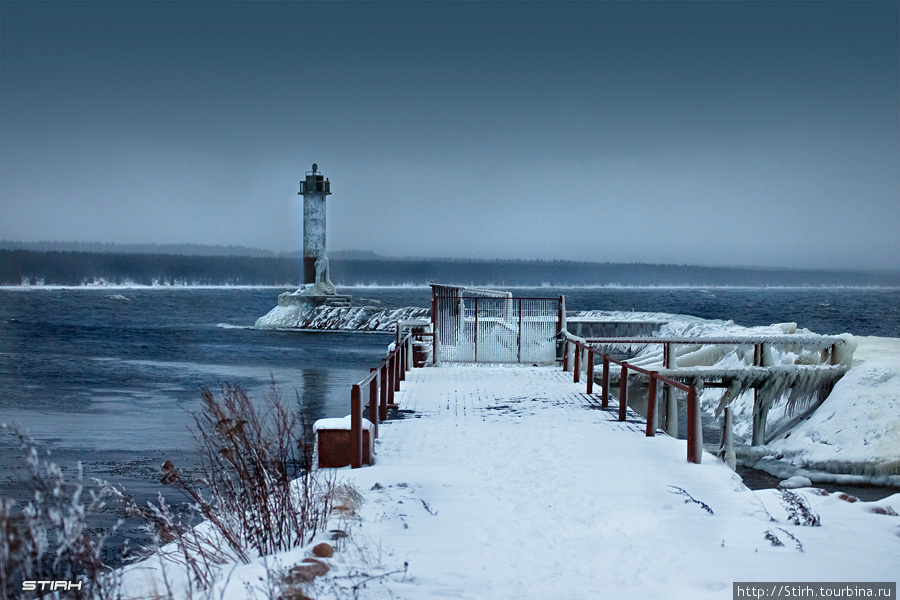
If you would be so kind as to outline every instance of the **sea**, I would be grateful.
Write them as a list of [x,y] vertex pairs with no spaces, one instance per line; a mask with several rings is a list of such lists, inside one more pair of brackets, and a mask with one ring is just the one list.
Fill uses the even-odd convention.
[[[392,334],[260,331],[251,328],[255,320],[273,307],[282,288],[109,288],[55,288],[17,287],[0,289],[0,420],[28,433],[42,452],[62,467],[67,477],[75,477],[79,463],[88,484],[96,477],[120,486],[142,503],[162,494],[174,505],[184,501],[178,492],[160,484],[160,466],[168,459],[189,473],[198,468],[191,414],[198,412],[201,389],[219,390],[224,383],[238,385],[258,399],[275,387],[290,402],[300,401],[307,420],[347,415],[351,385],[365,377],[385,354]],[[516,297],[566,297],[567,310],[657,311],[728,320],[747,326],[794,322],[817,333],[900,337],[900,289],[812,288],[509,288]],[[0,495],[22,502],[30,495],[23,451],[15,437],[0,431]],[[430,306],[429,287],[362,287],[339,289],[359,305],[393,308]],[[138,523],[127,521],[107,543],[116,563],[114,546],[127,538],[139,544],[147,540]],[[93,517],[92,528],[106,530],[122,515],[111,505]]]

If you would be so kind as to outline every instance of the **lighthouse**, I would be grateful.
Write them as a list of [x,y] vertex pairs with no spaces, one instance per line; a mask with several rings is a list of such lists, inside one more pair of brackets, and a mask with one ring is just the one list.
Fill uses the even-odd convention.
[[303,238],[302,245],[303,257],[301,286],[296,291],[279,294],[278,305],[267,314],[256,320],[255,328],[260,329],[299,329],[307,327],[326,311],[328,307],[351,307],[351,296],[339,295],[330,279],[329,265],[326,253],[326,196],[331,194],[330,181],[318,171],[318,165],[314,163],[300,183],[299,195],[303,196]]
[[311,171],[306,172],[305,177],[300,183],[299,195],[303,196],[303,242],[302,285],[294,295],[302,296],[304,302],[316,305],[345,306],[350,304],[350,297],[338,295],[330,278],[330,272],[326,249],[326,196],[331,195],[330,180],[318,171],[318,165],[313,162]]
[[299,195],[303,196],[303,274],[302,285],[316,284],[316,262],[326,257],[326,196],[330,195],[330,181],[318,172],[318,164],[312,163],[312,170],[305,173],[305,180],[301,181]]

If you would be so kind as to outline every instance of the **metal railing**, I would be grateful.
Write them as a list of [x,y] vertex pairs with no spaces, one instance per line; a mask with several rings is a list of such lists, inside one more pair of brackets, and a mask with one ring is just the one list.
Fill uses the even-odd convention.
[[[414,342],[433,336],[430,332],[411,332],[403,335],[375,368],[370,369],[369,375],[351,387],[351,428],[350,433],[351,455],[351,468],[360,468],[363,462],[363,431],[362,422],[364,409],[368,408],[368,415],[373,425],[373,440],[378,437],[378,423],[387,419],[389,409],[395,409],[399,407],[394,400],[395,392],[400,390],[400,383],[405,380],[406,374],[413,366],[413,352]],[[363,390],[368,387],[368,401],[363,405]]]
[[330,181],[311,180],[308,175],[306,181],[300,181],[300,189],[299,194],[301,195],[309,193],[320,192],[327,194],[331,194],[330,189]]
[[687,393],[687,461],[696,464],[700,464],[702,455],[702,442],[701,415],[696,386],[682,383],[653,371],[647,370],[613,358],[607,353],[597,352],[590,343],[578,339],[564,331],[563,360],[563,370],[568,372],[570,344],[574,347],[573,382],[580,382],[581,367],[580,363],[582,354],[585,354],[586,385],[586,394],[593,394],[593,380],[594,354],[602,356],[601,399],[601,408],[608,408],[610,362],[620,366],[619,389],[618,421],[625,421],[627,416],[627,384],[629,372],[640,373],[649,377],[646,436],[653,437],[656,433],[656,406],[658,382]]
[[584,342],[594,345],[621,346],[633,346],[659,344],[663,346],[663,363],[666,368],[673,368],[674,355],[672,351],[673,346],[710,345],[745,346],[752,345],[754,349],[753,366],[762,366],[764,353],[766,346],[808,346],[817,348],[822,353],[821,362],[833,365],[837,364],[838,346],[847,343],[845,339],[835,336],[811,335],[779,335],[735,337],[709,337],[705,338],[693,337],[630,337],[586,338]]
[[556,340],[562,326],[563,314],[563,298],[516,298],[507,292],[431,284],[433,292],[432,303],[432,328],[434,332],[432,355],[436,364],[442,361],[459,362],[538,363],[553,364],[556,354]]
[[[808,350],[812,349],[819,352],[819,362],[808,366],[808,368],[839,370],[835,376],[838,380],[845,370],[840,369],[839,348],[846,344],[846,340],[840,337],[814,334],[792,334],[790,335],[764,335],[737,337],[620,337],[583,339],[584,343],[595,347],[594,354],[601,354],[597,346],[608,348],[617,346],[634,347],[654,344],[663,346],[662,367],[668,375],[675,376],[678,368],[675,350],[676,346],[747,346],[753,346],[752,368],[765,368],[765,355],[769,347],[776,347]],[[769,406],[762,401],[758,394],[760,382],[753,386],[754,400],[751,445],[760,445],[766,442],[766,419]],[[730,376],[738,373],[738,369],[731,369],[733,373],[721,372],[717,375],[713,374],[694,373],[693,376],[703,377],[704,387],[728,388]],[[670,414],[673,420],[677,430],[677,415]],[[739,371],[747,372],[751,367]],[[673,429],[668,432],[673,435]]]

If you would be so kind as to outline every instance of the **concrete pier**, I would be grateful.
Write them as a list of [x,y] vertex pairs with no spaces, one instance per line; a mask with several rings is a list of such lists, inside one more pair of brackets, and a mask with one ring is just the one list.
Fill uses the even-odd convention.
[[[776,491],[750,493],[731,469],[708,453],[700,465],[685,461],[685,442],[665,436],[645,437],[643,420],[629,409],[626,422],[619,422],[614,400],[606,411],[559,367],[457,365],[411,370],[394,397],[402,417],[380,424],[374,466],[338,472],[364,494],[350,534],[371,540],[402,574],[381,583],[395,596],[410,599],[446,597],[479,599],[649,597],[718,599],[731,596],[734,581],[851,581],[854,577],[888,581],[897,564],[872,548],[897,548],[889,518],[862,512],[842,500],[805,493],[805,499],[828,527],[798,527],[787,522]],[[802,540],[806,553],[788,547],[774,547],[763,535],[771,529],[790,542],[783,530]],[[861,515],[879,529],[875,539],[857,533]],[[832,546],[841,548],[842,561],[824,560]],[[780,522],[772,524],[762,505]]]

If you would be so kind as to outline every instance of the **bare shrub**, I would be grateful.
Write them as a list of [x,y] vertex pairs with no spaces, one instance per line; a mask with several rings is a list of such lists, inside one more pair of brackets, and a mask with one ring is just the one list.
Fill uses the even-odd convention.
[[771,545],[775,547],[783,547],[784,544],[770,528],[764,535],[765,539],[770,540]]
[[105,536],[91,535],[85,524],[86,516],[105,507],[106,493],[84,487],[80,462],[76,477],[70,481],[65,478],[61,468],[48,458],[41,458],[34,441],[25,433],[14,427],[0,422],[0,431],[16,438],[25,455],[25,462],[29,475],[28,485],[31,499],[21,504],[0,496],[0,597],[25,599],[57,594],[39,587],[36,591],[23,590],[22,581],[81,582],[81,589],[71,589],[69,598],[116,598],[119,585],[119,575],[104,564],[101,558]]
[[149,548],[144,548],[145,558],[154,555],[160,562],[161,573],[165,578],[165,562],[183,566],[193,578],[188,580],[188,597],[193,595],[193,582],[203,589],[207,589],[215,582],[219,575],[219,568],[224,564],[235,559],[227,546],[223,547],[217,533],[204,528],[194,527],[189,523],[185,523],[183,516],[175,514],[162,495],[158,495],[157,502],[142,506],[121,490],[105,483],[105,489],[109,495],[120,502],[128,516],[137,517],[144,521],[144,528],[150,535],[154,545]]
[[304,545],[325,527],[331,509],[333,481],[312,470],[314,446],[310,443],[298,396],[298,409],[287,408],[273,385],[264,402],[259,408],[240,386],[223,385],[220,397],[208,389],[201,391],[202,410],[194,415],[196,440],[200,456],[201,477],[189,479],[170,460],[164,464],[162,482],[181,490],[190,499],[192,512],[207,521],[204,527],[190,527],[175,517],[161,496],[156,505],[141,507],[119,494],[129,513],[143,517],[161,546],[167,542],[174,542],[175,552],[166,552],[166,557],[187,567],[199,587],[207,590],[218,576],[219,566],[231,560],[247,563],[256,556],[265,556]]
[[778,527],[778,529],[787,535],[795,544],[795,548],[800,552],[805,552],[804,547],[800,540],[796,538],[793,534],[784,528]]
[[816,527],[821,525],[821,521],[819,515],[812,511],[805,499],[801,495],[786,489],[780,490],[782,504],[787,512],[788,520],[796,525]]
[[697,505],[711,515],[715,515],[710,506],[706,504],[706,503],[696,499],[684,489],[673,485],[668,485],[670,493],[680,495],[687,498],[683,501],[687,504],[692,503]]
[[[335,496],[342,501],[352,499],[352,489],[333,494],[334,478],[312,470],[315,449],[298,399],[297,409],[287,408],[274,386],[258,408],[239,386],[224,385],[219,397],[206,389],[201,392],[202,410],[194,415],[201,466],[199,479],[187,478],[170,460],[164,464],[162,482],[183,491],[191,501],[187,515],[176,514],[162,496],[144,506],[110,483],[98,481],[99,491],[86,492],[80,473],[74,482],[65,482],[60,468],[48,460],[41,460],[29,437],[3,425],[17,437],[26,451],[34,498],[19,508],[13,501],[0,498],[0,593],[7,598],[20,598],[22,580],[70,581],[78,579],[84,582],[83,590],[74,590],[75,598],[117,598],[122,572],[109,569],[100,560],[104,537],[92,538],[85,527],[84,516],[103,507],[108,497],[120,501],[127,515],[140,517],[155,543],[144,551],[159,561],[168,597],[172,596],[165,565],[181,565],[188,574],[186,596],[193,597],[195,589],[209,590],[222,578],[223,564],[246,562],[305,545],[326,526]],[[54,597],[55,592],[39,590],[36,595]],[[207,521],[195,527],[198,516]]]

